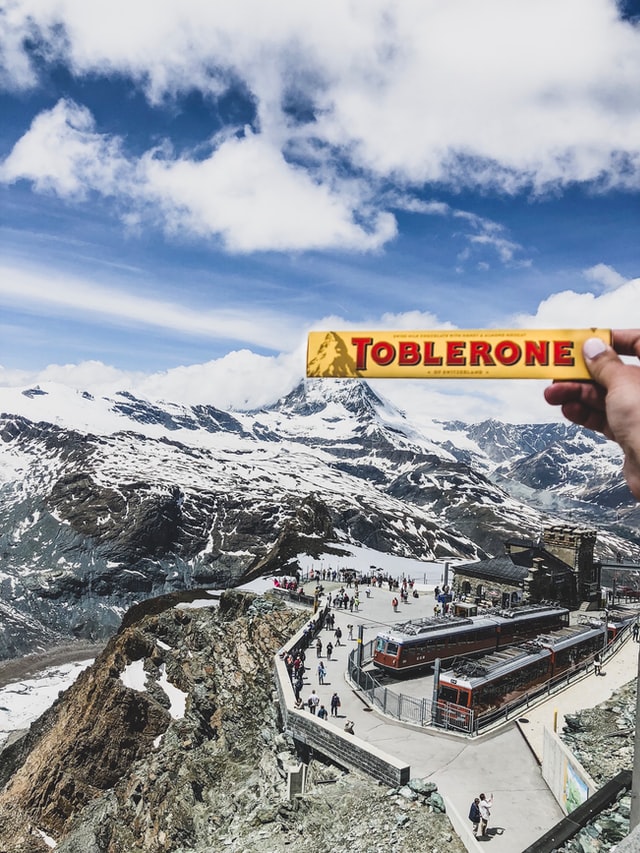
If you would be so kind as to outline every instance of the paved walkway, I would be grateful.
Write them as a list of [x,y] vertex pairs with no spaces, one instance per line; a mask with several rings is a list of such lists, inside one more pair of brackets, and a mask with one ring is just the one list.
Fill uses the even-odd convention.
[[[386,589],[372,588],[371,599],[361,590],[360,612],[335,609],[336,621],[343,633],[342,646],[336,646],[333,632],[325,629],[320,634],[323,644],[322,660],[327,671],[325,685],[318,684],[316,651],[311,647],[307,654],[306,684],[301,695],[304,701],[314,688],[329,711],[332,692],[337,691],[341,700],[340,717],[328,720],[342,727],[347,719],[353,721],[357,736],[408,763],[413,777],[423,777],[435,782],[445,799],[453,825],[468,849],[472,851],[488,846],[497,853],[520,853],[563,817],[562,811],[543,780],[536,756],[541,755],[542,726],[553,726],[554,709],[561,708],[563,714],[596,704],[636,675],[635,653],[638,645],[629,642],[615,658],[605,662],[605,677],[589,676],[577,682],[563,694],[553,697],[538,709],[525,711],[529,723],[526,731],[520,731],[514,722],[493,733],[477,738],[467,738],[403,724],[372,711],[345,680],[348,653],[357,646],[358,624],[364,625],[364,643],[372,639],[380,628],[401,621],[433,614],[433,589],[421,590],[419,599],[410,598],[397,614],[392,611],[391,601],[393,594]],[[477,841],[471,833],[467,816],[470,802],[482,791],[495,794],[489,838]],[[424,679],[398,681],[399,691],[432,698]],[[333,659],[327,660],[325,651],[328,640],[334,643]],[[353,625],[353,640],[349,640],[348,624]]]

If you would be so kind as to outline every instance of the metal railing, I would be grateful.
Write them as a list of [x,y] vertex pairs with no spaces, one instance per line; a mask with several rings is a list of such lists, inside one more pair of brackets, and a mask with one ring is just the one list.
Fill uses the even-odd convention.
[[289,601],[295,604],[301,604],[313,608],[317,601],[316,597],[313,594],[301,593],[301,587],[296,590],[291,590],[281,587],[273,587],[271,592],[278,597]]
[[348,660],[348,675],[350,680],[359,690],[370,705],[380,710],[384,714],[403,722],[407,722],[422,726],[431,725],[432,705],[431,700],[424,698],[418,698],[390,690],[379,682],[372,673],[361,668],[370,663],[373,657],[374,640],[362,646],[362,667],[358,663],[358,650],[356,649],[350,653]]

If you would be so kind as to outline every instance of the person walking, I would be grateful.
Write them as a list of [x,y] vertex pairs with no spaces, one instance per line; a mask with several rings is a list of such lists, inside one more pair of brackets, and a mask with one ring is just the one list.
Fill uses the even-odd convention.
[[324,705],[321,705],[317,713],[317,717],[321,719],[327,719],[328,715],[328,713]]
[[317,668],[318,677],[318,681],[320,685],[324,685],[324,681],[326,674],[326,672],[323,661],[320,661]]
[[596,653],[594,657],[594,673],[597,677],[601,675],[601,668],[602,664],[601,657],[600,653]]
[[493,805],[493,795],[492,793],[488,799],[484,793],[480,793],[479,798],[480,823],[479,832],[480,836],[485,836],[487,833],[487,828],[491,813],[491,809]]
[[341,702],[338,693],[334,692],[331,698],[330,704],[331,710],[331,716],[338,717],[338,710],[341,706]]
[[331,658],[333,650],[333,646],[331,642],[328,642],[326,648],[326,652],[327,660],[331,660]]
[[335,628],[334,636],[336,640],[336,646],[340,646],[341,645],[341,641],[342,633],[341,629],[339,626]]
[[315,715],[317,708],[319,704],[319,697],[313,689],[312,692],[308,699],[308,706],[311,713]]
[[469,814],[469,819],[472,823],[473,831],[474,836],[477,836],[481,818],[480,810],[479,805],[480,801],[478,797],[476,797],[471,804]]
[[322,653],[322,640],[318,637],[317,641],[316,642],[316,653],[318,658],[320,658]]

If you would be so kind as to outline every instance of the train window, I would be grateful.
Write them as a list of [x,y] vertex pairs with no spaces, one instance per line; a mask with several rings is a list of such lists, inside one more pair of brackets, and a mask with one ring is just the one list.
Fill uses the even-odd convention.
[[458,704],[458,700],[459,692],[457,689],[447,685],[439,684],[439,697],[441,700],[455,704]]
[[389,654],[395,656],[398,652],[398,644],[393,642],[388,642],[384,637],[378,637],[376,641],[376,652]]

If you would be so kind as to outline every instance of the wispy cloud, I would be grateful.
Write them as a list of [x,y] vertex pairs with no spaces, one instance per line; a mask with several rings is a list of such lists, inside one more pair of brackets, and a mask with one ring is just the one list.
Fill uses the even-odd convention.
[[[467,224],[469,231],[456,233],[469,244],[458,254],[458,261],[466,261],[474,257],[474,248],[490,249],[503,265],[524,267],[532,265],[532,260],[524,255],[524,247],[509,238],[507,229],[501,224],[471,212],[453,207],[450,204],[433,199],[429,200],[420,199],[407,193],[388,193],[387,202],[399,210],[444,218],[450,218]],[[478,268],[489,269],[489,264],[485,261],[477,260]]]
[[583,274],[587,280],[597,283],[605,290],[615,290],[627,282],[629,280],[623,276],[612,267],[603,263],[599,264],[584,270]]
[[[466,211],[454,210],[452,214],[454,218],[464,221],[469,225],[471,232],[463,235],[470,245],[458,255],[460,261],[467,261],[473,256],[472,247],[488,248],[497,255],[503,265],[524,267],[532,265],[531,259],[524,256],[524,248],[516,242],[508,238],[506,228],[499,223]],[[480,261],[481,268],[488,269],[488,263]]]
[[288,340],[292,346],[300,339],[300,332],[294,321],[268,311],[253,308],[249,311],[240,307],[234,309],[227,307],[214,311],[191,308],[179,303],[137,295],[122,289],[106,287],[87,278],[81,279],[45,271],[29,271],[14,267],[0,266],[0,300],[6,304],[17,305],[36,314],[63,314],[69,316],[85,316],[94,321],[127,327],[154,327],[178,334],[210,337],[220,340],[240,342],[279,351]]

